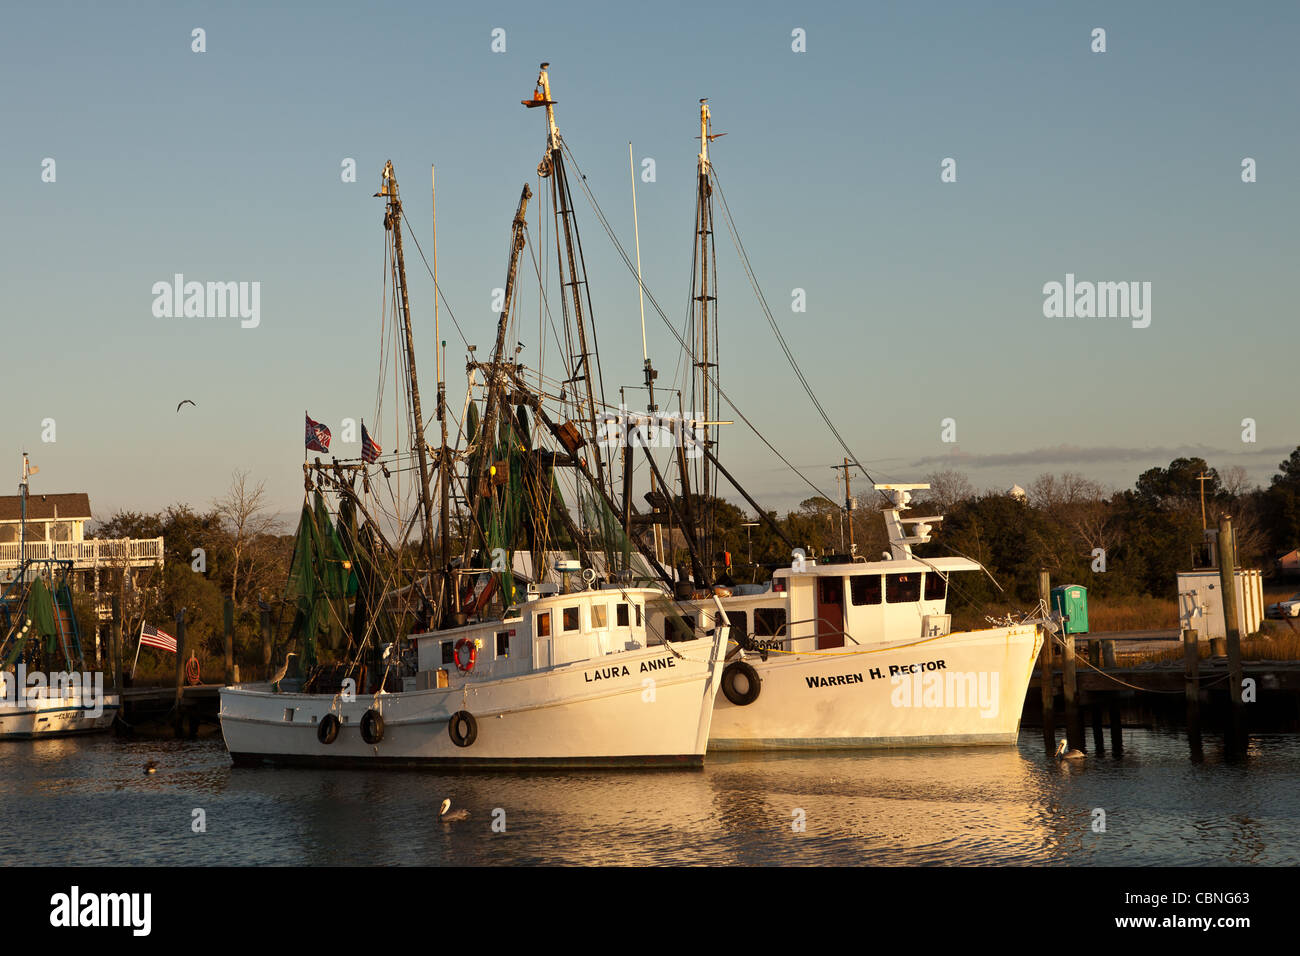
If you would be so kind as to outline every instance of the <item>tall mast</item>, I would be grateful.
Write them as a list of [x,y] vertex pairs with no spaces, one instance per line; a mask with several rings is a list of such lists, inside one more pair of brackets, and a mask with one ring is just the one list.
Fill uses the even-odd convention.
[[[636,176],[632,145],[629,141],[629,162],[634,218],[634,231],[636,250],[636,260],[643,353],[644,385],[648,392],[647,411],[651,417],[656,413],[658,407],[655,400],[654,383],[658,374],[654,369],[648,355],[644,313],[644,286],[642,278],[639,245],[639,223],[635,188]],[[624,482],[624,519],[625,533],[631,535],[631,517],[632,507],[630,487],[630,450],[625,443],[624,452],[624,467],[626,472]],[[662,531],[657,512],[652,527],[655,554],[659,562],[663,561]],[[658,491],[653,472],[650,477],[650,488],[652,496]]]
[[[716,308],[710,310],[710,302],[716,302],[716,290],[710,295],[710,280],[716,287],[716,253],[713,241],[713,223],[710,176],[709,143],[718,136],[710,133],[710,111],[706,97],[700,100],[700,148],[697,167],[697,200],[695,250],[693,260],[693,272],[697,280],[692,291],[694,337],[692,347],[696,357],[692,393],[696,426],[703,429],[702,442],[706,450],[713,451],[715,428],[711,416],[714,411],[711,395],[717,378],[710,370],[717,367],[716,356],[717,345]],[[712,566],[715,516],[711,501],[716,489],[709,456],[704,455],[699,463],[701,506],[699,529],[705,562]]]
[[437,416],[440,423],[441,439],[439,454],[439,531],[442,571],[437,605],[438,625],[447,624],[447,594],[453,594],[458,602],[459,595],[452,580],[450,565],[449,518],[449,455],[446,408],[445,362],[445,343],[441,340],[439,304],[440,293],[437,282],[436,205],[436,169],[431,164],[431,199],[433,218],[432,257],[434,288],[435,335],[436,339],[435,360],[438,386],[437,397]]
[[582,255],[562,151],[562,138],[556,126],[547,70],[550,63],[540,64],[538,79],[532,99],[520,102],[528,108],[545,106],[548,132],[546,154],[538,169],[539,176],[550,178],[552,205],[557,222],[557,248],[562,233],[564,246],[559,251],[568,280],[562,283],[569,293],[561,296],[566,319],[571,306],[579,351],[570,355],[573,376],[564,384],[578,384],[581,388],[576,404],[579,418],[587,427],[587,442],[594,460],[592,471],[602,492],[606,492],[610,479],[603,461],[599,443],[600,432],[596,423],[597,405],[604,405],[602,384],[597,396],[597,382],[593,380],[591,361],[598,358],[589,346],[583,302],[585,296],[589,313],[590,301]]
[[395,261],[398,279],[397,286],[404,329],[412,413],[414,418],[412,439],[416,448],[420,473],[420,487],[424,535],[423,548],[428,569],[434,568],[433,555],[432,506],[430,495],[430,478],[426,453],[427,449],[420,400],[401,234],[401,219],[402,209],[391,159],[385,165],[378,197],[386,197],[388,201],[384,222],[385,226],[393,235]]

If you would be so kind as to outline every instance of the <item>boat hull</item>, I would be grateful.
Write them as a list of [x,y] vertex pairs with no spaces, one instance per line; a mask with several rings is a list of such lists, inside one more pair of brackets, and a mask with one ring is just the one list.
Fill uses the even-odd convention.
[[120,697],[108,694],[98,706],[85,706],[80,694],[72,694],[58,697],[36,699],[20,703],[0,702],[0,740],[29,739],[69,736],[106,731],[111,727],[120,709]]
[[1013,744],[1017,738],[1024,700],[1043,638],[1035,625],[948,634],[935,638],[818,653],[771,654],[765,663],[752,653],[745,658],[761,679],[758,697],[748,704],[738,705],[719,693],[710,738],[710,750],[844,749]]
[[[226,744],[236,764],[336,766],[433,766],[499,768],[528,767],[679,766],[700,765],[705,752],[722,663],[721,641],[711,647],[680,651],[681,657],[658,646],[516,676],[446,688],[377,695],[359,695],[350,703],[337,696],[276,693],[268,685],[227,687],[221,691],[221,723]],[[462,711],[474,716],[477,737],[466,747],[452,742],[451,716]],[[368,744],[361,734],[361,719],[368,709],[380,712],[384,725],[382,740]],[[337,737],[326,745],[317,735],[323,718],[332,712],[341,721]]]

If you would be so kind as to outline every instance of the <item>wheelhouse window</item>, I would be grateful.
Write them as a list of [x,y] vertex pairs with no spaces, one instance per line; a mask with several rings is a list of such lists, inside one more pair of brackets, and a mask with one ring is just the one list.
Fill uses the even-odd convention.
[[538,637],[549,637],[551,634],[551,612],[548,610],[537,615],[536,620],[536,633]]
[[508,657],[509,651],[509,641],[510,635],[514,632],[508,631],[496,632],[496,656],[500,658]]
[[[748,616],[746,612],[733,611],[729,611],[727,615],[730,622],[731,628],[729,636],[729,640],[740,642],[741,638],[748,635]],[[715,621],[715,626],[721,626],[721,620]]]
[[576,606],[568,607],[562,609],[563,623],[563,629],[565,632],[576,631],[580,629],[580,607]]
[[942,575],[933,571],[925,572],[924,596],[926,600],[942,600],[946,598],[947,582]]
[[629,626],[629,613],[628,604],[624,603],[619,603],[616,607],[616,625],[619,627],[625,627]]
[[444,664],[449,664],[454,662],[454,641],[443,641],[441,644],[441,662]]
[[843,579],[839,577],[820,577],[818,581],[820,602],[827,604],[843,604]]
[[856,606],[877,605],[883,601],[881,575],[877,574],[862,574],[850,576],[850,592],[852,604]]
[[784,636],[787,618],[785,608],[756,608],[754,612],[754,637],[762,637]]
[[642,607],[640,604],[634,604],[636,621],[636,626],[639,628],[643,626]]
[[696,639],[696,618],[691,615],[671,615],[666,618],[670,631],[669,639],[675,641],[686,641]]
[[914,573],[886,574],[886,597],[887,603],[906,603],[919,601],[920,597],[921,574]]
[[608,625],[607,605],[603,604],[593,604],[590,609],[591,613],[591,627],[594,629],[605,629]]

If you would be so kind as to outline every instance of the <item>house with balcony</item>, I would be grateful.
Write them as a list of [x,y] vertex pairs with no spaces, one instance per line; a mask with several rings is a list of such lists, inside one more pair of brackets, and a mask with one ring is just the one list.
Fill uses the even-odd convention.
[[96,596],[101,620],[108,616],[108,602],[101,593],[101,584],[107,585],[109,572],[120,571],[126,575],[128,587],[135,587],[145,570],[162,566],[164,557],[163,538],[141,539],[99,539],[85,537],[85,525],[93,519],[87,493],[28,494],[26,505],[25,536],[23,528],[23,503],[20,495],[0,496],[0,584],[12,580],[23,559],[71,561],[73,588]]

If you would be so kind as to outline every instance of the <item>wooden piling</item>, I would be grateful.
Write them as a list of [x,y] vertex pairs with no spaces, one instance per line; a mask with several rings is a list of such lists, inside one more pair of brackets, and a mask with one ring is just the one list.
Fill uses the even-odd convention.
[[1238,606],[1235,582],[1235,540],[1230,516],[1225,515],[1220,520],[1218,540],[1219,544],[1220,567],[1229,675],[1228,680],[1231,705],[1231,717],[1230,730],[1234,750],[1242,749],[1245,743],[1245,724],[1242,694],[1242,665],[1238,619]]
[[1105,668],[1117,668],[1117,663],[1115,653],[1115,640],[1104,640],[1099,643],[1101,643],[1102,653],[1102,666]]
[[1094,697],[1094,701],[1090,706],[1092,728],[1095,755],[1100,756],[1104,754],[1104,735],[1102,706],[1099,700],[1095,700],[1095,695],[1090,695]]
[[176,621],[176,639],[177,643],[175,681],[175,700],[174,707],[176,711],[178,720],[183,696],[185,659],[184,655],[185,651],[186,609],[182,607],[177,614]]
[[1063,652],[1062,680],[1065,711],[1065,720],[1068,745],[1071,749],[1083,750],[1086,744],[1083,738],[1081,716],[1076,702],[1077,692],[1077,681],[1075,651],[1075,636],[1066,632],[1063,636],[1065,646]]
[[227,597],[224,602],[224,661],[225,665],[224,676],[224,683],[229,685],[235,682],[233,656],[233,598]]
[[1108,717],[1111,741],[1111,753],[1113,757],[1119,757],[1123,754],[1122,714],[1120,702],[1116,693],[1110,693],[1108,704]]
[[123,649],[120,595],[114,594],[111,599],[111,608],[112,620],[110,636],[110,652],[113,680],[113,689],[120,694],[123,688],[122,668],[122,657]]
[[[1042,706],[1042,720],[1044,744],[1049,755],[1055,750],[1054,688],[1053,683],[1052,658],[1053,642],[1051,633],[1044,627],[1044,643],[1040,653],[1040,687]],[[1046,570],[1040,570],[1039,579],[1039,590],[1040,598],[1049,616],[1051,612],[1050,593],[1050,575]]]
[[1186,718],[1188,730],[1189,744],[1194,757],[1198,757],[1201,751],[1199,696],[1199,654],[1198,633],[1197,629],[1184,629],[1183,634],[1184,645]]
[[262,607],[260,614],[260,620],[262,640],[262,657],[265,674],[265,679],[269,680],[272,675],[271,667],[272,651],[272,638],[271,615],[269,607]]

